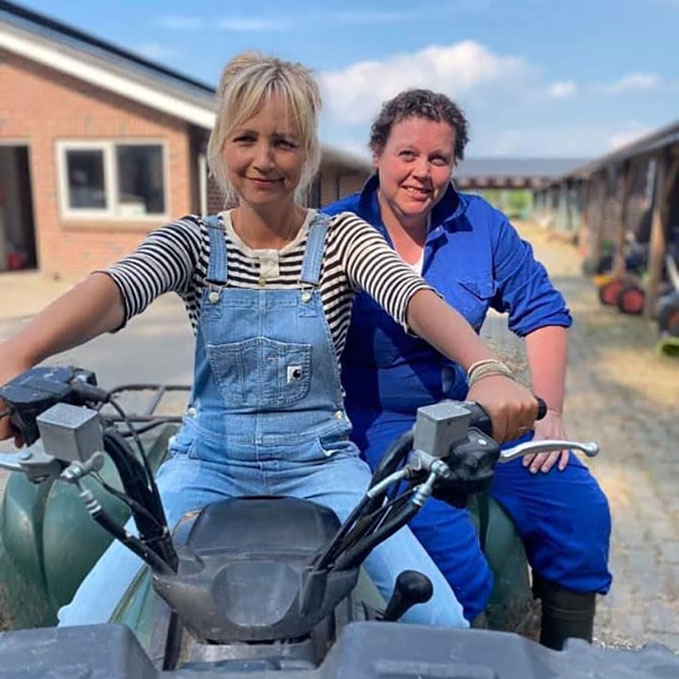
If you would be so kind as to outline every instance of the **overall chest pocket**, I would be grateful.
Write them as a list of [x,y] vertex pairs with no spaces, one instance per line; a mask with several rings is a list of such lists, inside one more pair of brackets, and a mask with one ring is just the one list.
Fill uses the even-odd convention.
[[497,290],[497,284],[490,278],[478,277],[458,280],[459,289],[454,300],[448,302],[463,315],[470,324],[478,331],[481,327],[484,321],[493,297]]
[[249,407],[260,409],[274,409],[286,407],[304,398],[309,391],[311,379],[311,344],[281,342],[263,337],[257,337],[239,342],[207,345],[208,359],[219,390],[227,406],[236,408]]

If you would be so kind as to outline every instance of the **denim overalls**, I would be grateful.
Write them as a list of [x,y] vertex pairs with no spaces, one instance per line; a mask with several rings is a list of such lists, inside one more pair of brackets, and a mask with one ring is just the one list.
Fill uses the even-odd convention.
[[[370,469],[348,437],[351,427],[344,410],[338,362],[318,287],[328,220],[324,215],[315,215],[311,221],[299,288],[287,289],[260,288],[246,289],[228,287],[225,232],[218,217],[209,217],[210,253],[207,284],[203,291],[195,351],[195,371],[192,393],[182,427],[170,445],[171,458],[163,464],[156,478],[170,525],[174,525],[185,512],[224,498],[248,495],[285,495],[306,499],[330,507],[343,521],[362,497],[370,480]],[[385,599],[391,595],[396,577],[405,568],[426,572],[434,584],[434,595],[428,603],[415,606],[402,617],[408,622],[467,627],[462,610],[447,582],[409,530],[404,528],[373,551],[364,564]],[[105,622],[139,568],[139,560],[117,543],[111,546],[81,586],[71,604],[60,611],[60,625]]]

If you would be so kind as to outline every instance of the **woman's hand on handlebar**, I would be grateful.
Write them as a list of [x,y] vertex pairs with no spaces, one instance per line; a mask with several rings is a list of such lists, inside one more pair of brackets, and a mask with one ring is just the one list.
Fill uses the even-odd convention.
[[488,413],[491,419],[493,427],[493,438],[500,443],[506,442],[517,438],[533,427],[538,411],[538,404],[534,395],[526,388],[512,379],[498,375],[492,375],[479,380],[472,386],[467,396],[468,400],[478,402]]
[[[3,385],[30,368],[31,366],[15,356],[8,342],[2,342],[0,345],[0,385]],[[10,419],[8,416],[0,417],[0,441],[14,437],[14,442],[17,447],[21,447],[24,442],[22,436],[10,426]],[[5,411],[7,407],[5,403],[0,398],[0,415]]]

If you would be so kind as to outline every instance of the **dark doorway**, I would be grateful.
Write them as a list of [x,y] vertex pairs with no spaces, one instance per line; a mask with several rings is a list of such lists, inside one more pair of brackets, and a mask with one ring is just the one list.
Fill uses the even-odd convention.
[[0,272],[33,269],[37,268],[31,186],[27,146],[11,145],[0,145]]

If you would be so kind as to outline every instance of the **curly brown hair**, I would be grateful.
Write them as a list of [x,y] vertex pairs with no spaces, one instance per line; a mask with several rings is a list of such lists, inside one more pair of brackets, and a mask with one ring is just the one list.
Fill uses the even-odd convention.
[[450,98],[443,94],[424,89],[412,89],[403,91],[383,104],[379,114],[372,124],[369,145],[374,154],[378,155],[382,153],[394,124],[411,117],[420,117],[439,122],[447,122],[455,132],[454,158],[456,162],[462,160],[464,156],[464,149],[469,140],[468,133],[468,122],[463,112]]

